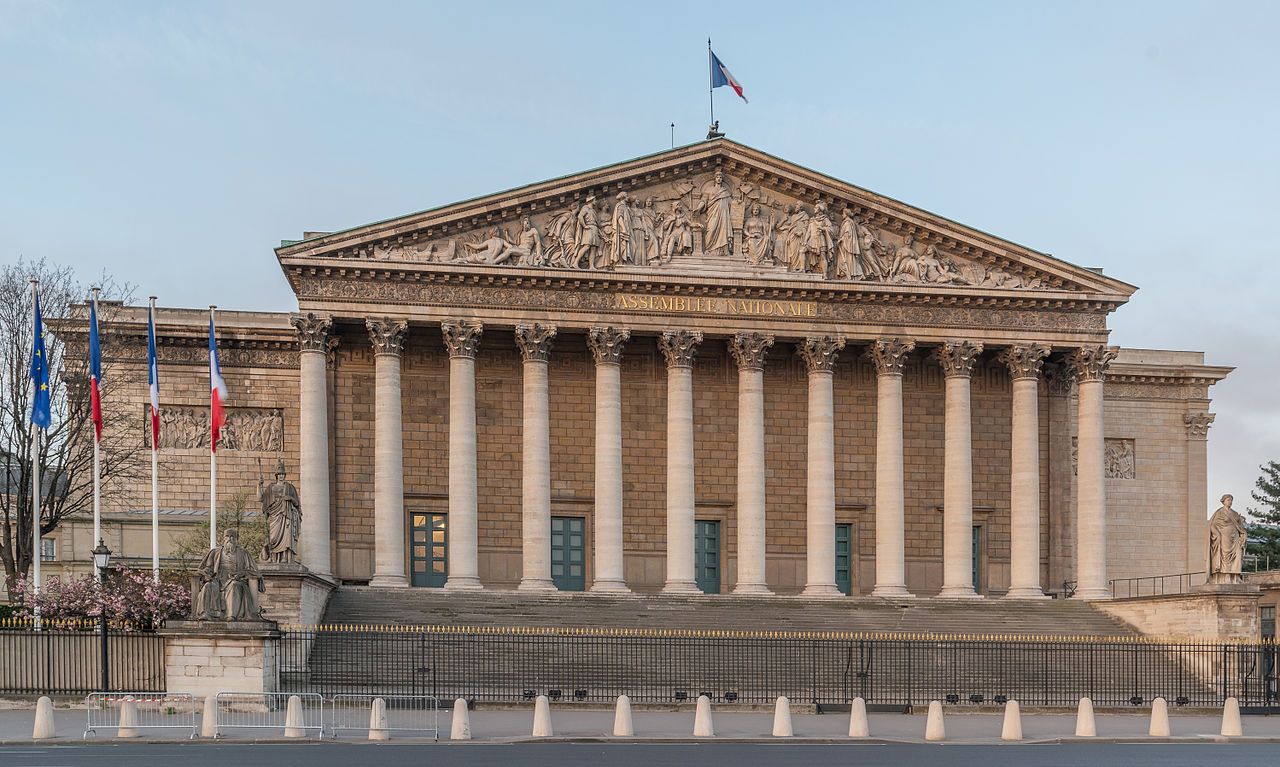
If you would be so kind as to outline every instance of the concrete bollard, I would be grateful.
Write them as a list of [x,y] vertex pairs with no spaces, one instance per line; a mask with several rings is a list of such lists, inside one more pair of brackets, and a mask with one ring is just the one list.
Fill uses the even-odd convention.
[[784,696],[780,696],[775,703],[775,709],[772,735],[775,737],[793,737],[793,731],[789,699]]
[[450,740],[472,740],[472,735],[471,726],[469,720],[469,713],[467,701],[462,698],[457,698],[454,704],[452,718]]
[[549,737],[554,736],[549,705],[549,699],[544,695],[540,695],[536,698],[532,734],[533,737]]
[[1228,697],[1224,703],[1222,723],[1220,734],[1226,737],[1239,737],[1243,735],[1241,717],[1238,700],[1234,697]]
[[1001,739],[1005,741],[1021,741],[1023,737],[1019,703],[1015,700],[1009,700],[1005,705],[1004,719],[1002,730]]
[[1158,697],[1152,700],[1151,718],[1149,730],[1149,735],[1153,737],[1168,737],[1170,733],[1167,704],[1164,698]]
[[709,699],[706,695],[701,695],[697,698],[693,736],[698,737],[714,737],[714,729],[711,708]]
[[1096,736],[1096,730],[1094,712],[1093,706],[1090,698],[1086,697],[1082,697],[1079,702],[1077,713],[1077,720],[1075,733],[1076,737],[1092,737]]
[[303,738],[306,734],[304,726],[301,697],[293,694],[288,698],[284,731],[284,738]]
[[384,698],[375,698],[371,704],[368,739],[372,741],[386,741],[390,739],[386,709],[386,704]]
[[850,737],[862,738],[869,737],[869,725],[867,716],[866,707],[864,699],[860,697],[855,697],[851,703],[850,719],[848,733]]
[[941,741],[945,739],[945,727],[943,711],[941,702],[936,700],[929,703],[928,715],[925,736],[925,741]]
[[117,733],[117,738],[134,738],[139,737],[138,726],[137,706],[135,701],[127,699],[121,702],[119,716],[119,725]]
[[635,737],[630,701],[629,697],[625,695],[619,695],[616,703],[615,716],[613,728],[613,735],[616,737]]
[[32,739],[37,740],[50,739],[55,737],[55,729],[52,703],[50,698],[42,695],[38,700],[36,705]]
[[218,733],[217,728],[218,724],[217,719],[217,708],[216,695],[210,694],[205,697],[203,705],[203,709],[201,721],[201,737],[208,738],[216,738]]

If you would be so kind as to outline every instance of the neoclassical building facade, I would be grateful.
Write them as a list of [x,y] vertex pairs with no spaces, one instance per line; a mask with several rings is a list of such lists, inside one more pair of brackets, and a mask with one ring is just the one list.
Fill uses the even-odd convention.
[[[1104,599],[1111,579],[1204,570],[1209,388],[1231,369],[1205,365],[1201,353],[1118,348],[1109,339],[1108,317],[1132,296],[1133,286],[727,141],[718,139],[367,226],[282,243],[275,253],[299,304],[297,313],[226,312],[218,317],[223,370],[231,391],[232,438],[219,452],[221,497],[254,496],[258,480],[282,457],[303,501],[300,555],[307,567],[345,583],[395,587],[638,592],[1038,598],[1050,593]],[[207,390],[202,310],[160,309],[159,313],[165,509],[207,509]],[[145,309],[124,308],[116,357],[145,380]],[[145,384],[133,395],[140,435],[146,416]]]

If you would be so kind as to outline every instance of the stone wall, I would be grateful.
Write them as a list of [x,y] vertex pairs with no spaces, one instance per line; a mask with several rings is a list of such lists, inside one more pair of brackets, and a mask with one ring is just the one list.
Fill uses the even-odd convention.
[[182,621],[171,621],[161,633],[166,636],[165,649],[166,689],[170,692],[189,693],[200,699],[221,692],[273,692],[277,689],[279,674],[279,644],[277,631],[237,624],[213,625]]
[[1144,635],[1165,639],[1208,641],[1258,640],[1260,636],[1258,614],[1259,592],[1204,591],[1189,593],[1120,599],[1093,603],[1096,608],[1132,626]]

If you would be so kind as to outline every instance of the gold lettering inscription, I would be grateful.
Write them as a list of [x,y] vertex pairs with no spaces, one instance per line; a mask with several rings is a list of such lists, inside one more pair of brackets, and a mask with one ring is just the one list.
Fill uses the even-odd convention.
[[780,301],[760,299],[729,299],[705,297],[654,295],[618,294],[614,306],[620,310],[672,313],[717,314],[793,318],[813,318],[817,316],[817,306],[814,302],[796,301]]

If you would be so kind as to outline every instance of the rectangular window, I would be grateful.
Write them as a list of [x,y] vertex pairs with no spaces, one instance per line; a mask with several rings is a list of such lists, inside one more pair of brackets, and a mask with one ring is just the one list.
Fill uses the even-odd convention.
[[1276,608],[1273,606],[1265,606],[1260,608],[1260,624],[1261,636],[1264,638],[1274,638],[1276,635]]
[[56,541],[51,538],[41,538],[41,545],[40,554],[42,562],[50,562],[56,560]]

